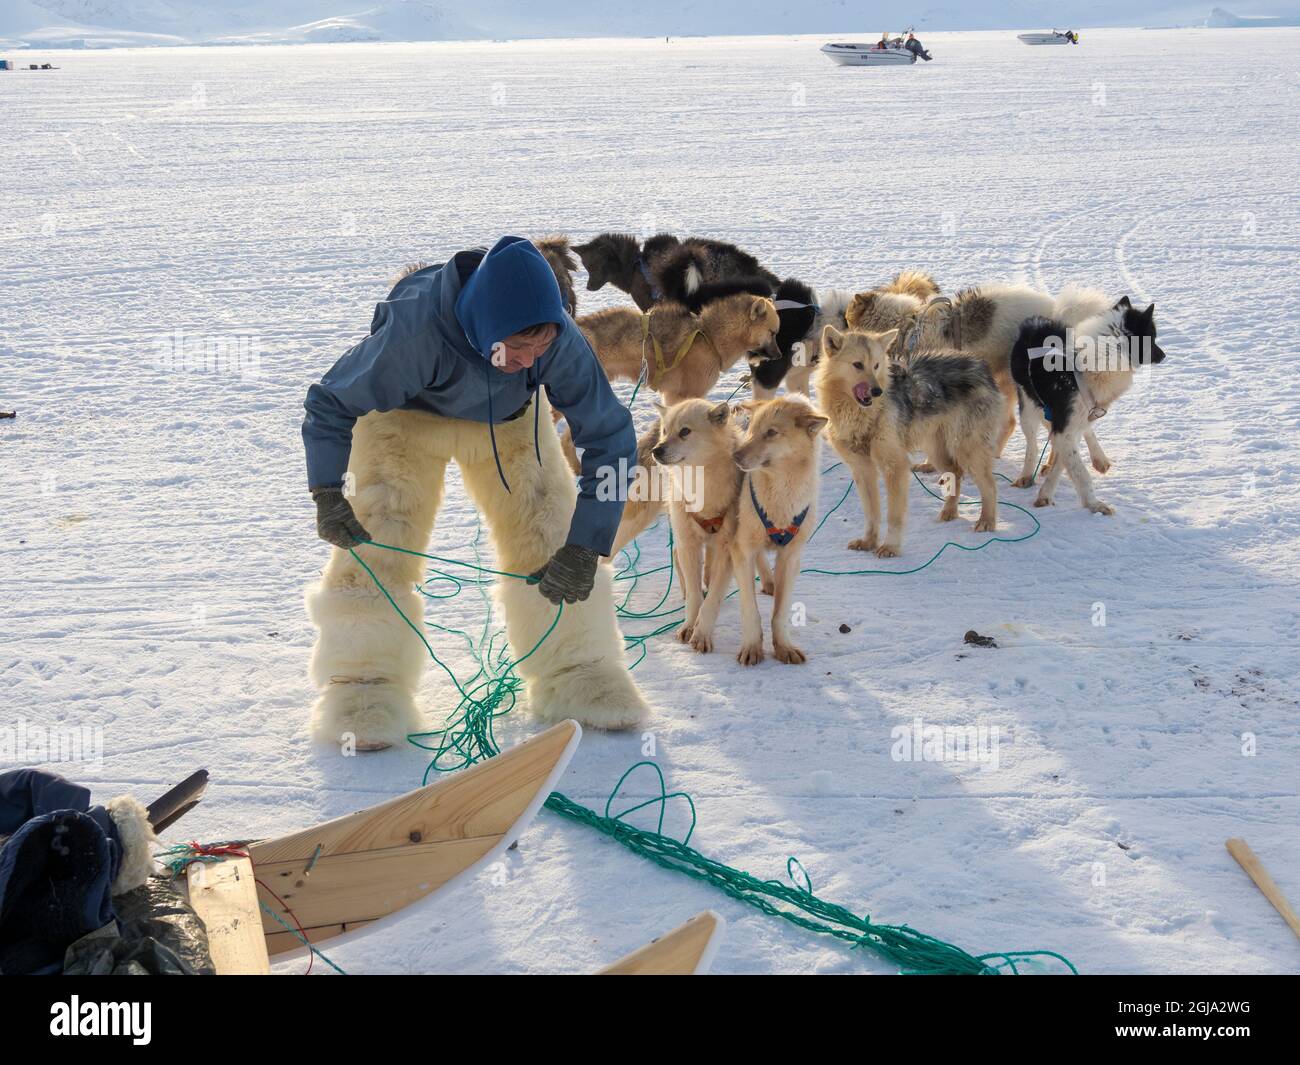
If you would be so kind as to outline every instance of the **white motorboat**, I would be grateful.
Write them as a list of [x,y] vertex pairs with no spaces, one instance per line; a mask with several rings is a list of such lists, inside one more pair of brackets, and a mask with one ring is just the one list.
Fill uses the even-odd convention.
[[859,66],[882,66],[911,65],[917,63],[917,55],[901,46],[901,38],[896,38],[883,47],[878,43],[853,42],[849,43],[828,43],[821,48],[821,52],[838,65]]
[[1050,32],[1042,32],[1026,33],[1018,35],[1018,39],[1025,44],[1030,46],[1077,44],[1080,36],[1074,31],[1059,31],[1054,29]]

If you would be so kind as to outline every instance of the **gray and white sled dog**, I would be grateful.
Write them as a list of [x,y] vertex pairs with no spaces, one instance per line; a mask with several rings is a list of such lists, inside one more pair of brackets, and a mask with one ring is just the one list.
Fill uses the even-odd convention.
[[[824,333],[816,381],[818,405],[831,422],[827,433],[834,448],[849,467],[866,515],[865,535],[848,543],[851,549],[873,551],[882,558],[900,554],[906,517],[911,450],[924,450],[935,468],[952,476],[952,483],[938,519],[945,522],[957,517],[963,475],[969,475],[980,489],[981,507],[975,531],[994,531],[997,523],[997,489],[993,471],[1002,407],[999,391],[985,361],[956,351],[921,351],[904,360],[890,355],[897,338],[897,329],[878,333],[859,331],[843,333],[829,326]],[[888,497],[887,532],[880,540],[881,512],[878,482],[883,473]]]
[[[1041,484],[1035,507],[1053,505],[1056,487],[1063,470],[1068,473],[1084,506],[1097,514],[1114,514],[1114,507],[1096,497],[1090,476],[1079,455],[1079,441],[1128,389],[1139,366],[1160,364],[1167,356],[1156,342],[1154,304],[1138,311],[1127,296],[1074,327],[1059,318],[1034,317],[1024,322],[1011,352],[1010,368],[1019,391],[1021,424],[1027,445],[1022,476],[1015,484],[1026,486],[1033,483],[1039,429],[1050,423],[1056,460]],[[1075,305],[1065,307],[1066,312],[1095,302],[1095,295],[1070,293]],[[1094,439],[1089,445],[1096,466],[1099,454],[1103,466],[1110,465]]]

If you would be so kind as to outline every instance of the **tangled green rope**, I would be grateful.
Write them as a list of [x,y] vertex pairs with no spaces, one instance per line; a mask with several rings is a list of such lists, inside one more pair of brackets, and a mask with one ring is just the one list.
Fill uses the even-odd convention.
[[[637,762],[615,784],[602,815],[555,791],[546,799],[545,808],[599,832],[656,865],[710,884],[741,903],[815,933],[830,936],[885,957],[904,974],[979,974],[1020,973],[1017,960],[1049,956],[1077,973],[1069,959],[1052,951],[1017,951],[972,955],[955,946],[902,925],[884,925],[816,896],[806,870],[792,856],[786,864],[790,884],[755,876],[713,860],[689,846],[696,818],[694,802],[685,792],[668,793],[661,769],[653,762]],[[493,721],[513,709],[521,682],[514,668],[536,652],[559,623],[563,607],[534,646],[513,662],[496,634],[488,638],[492,605],[482,588],[491,582],[475,577],[462,578],[438,568],[418,589],[431,598],[449,598],[427,591],[428,584],[450,582],[456,595],[466,583],[479,586],[487,609],[483,636],[477,642],[462,630],[433,626],[465,639],[479,669],[464,686],[440,658],[418,626],[403,612],[387,589],[354,548],[350,553],[456,687],[462,699],[442,729],[408,735],[408,741],[433,754],[423,778],[470,765],[500,753],[493,732]],[[640,548],[634,542],[627,551],[628,563],[613,579],[631,582],[616,610],[621,618],[661,618],[678,613],[682,608],[662,609],[672,588],[673,568],[670,531],[668,565],[639,572]],[[613,815],[612,803],[630,774],[646,765],[658,776],[660,794]],[[526,576],[481,566],[479,529],[473,542],[475,562],[471,563],[373,542],[366,546],[410,554],[495,577],[528,580]],[[640,578],[662,571],[669,573],[662,597],[649,611],[632,611],[628,604]],[[666,807],[671,799],[683,799],[690,808],[691,826],[681,841],[663,832]],[[655,830],[641,829],[625,820],[628,815],[657,804],[659,818]],[[644,635],[625,638],[642,652],[631,669],[645,659],[647,640],[676,626],[676,619]],[[916,572],[932,564],[948,546],[964,547],[948,542],[924,564],[907,571],[848,571],[853,573]],[[1025,536],[1009,539],[994,537],[972,550],[978,550],[995,541],[1018,542],[1037,534],[1040,527],[1035,518],[1035,529]],[[848,497],[846,492],[827,517]],[[836,572],[806,568],[811,573]]]

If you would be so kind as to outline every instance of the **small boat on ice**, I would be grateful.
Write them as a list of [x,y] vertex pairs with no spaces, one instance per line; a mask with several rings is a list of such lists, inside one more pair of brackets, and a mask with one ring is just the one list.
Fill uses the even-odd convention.
[[838,65],[859,66],[883,66],[914,65],[920,57],[929,61],[932,57],[915,38],[909,28],[906,42],[902,35],[891,37],[886,33],[876,43],[858,42],[842,42],[828,43],[821,48],[822,53]]
[[1018,35],[1018,39],[1025,44],[1035,46],[1052,45],[1078,44],[1079,36],[1077,32],[1069,30],[1065,31],[1054,30],[1050,32],[1032,32]]
[[838,65],[859,66],[878,66],[909,65],[917,63],[916,55],[899,47],[889,46],[881,49],[877,44],[857,43],[827,43],[820,50]]

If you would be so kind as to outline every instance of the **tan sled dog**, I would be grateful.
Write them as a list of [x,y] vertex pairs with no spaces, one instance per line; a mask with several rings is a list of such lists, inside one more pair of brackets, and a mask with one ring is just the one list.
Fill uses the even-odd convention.
[[696,315],[679,304],[661,303],[645,313],[629,307],[616,307],[580,317],[576,320],[611,380],[639,380],[644,366],[648,386],[661,395],[668,406],[686,399],[704,397],[714,386],[722,374],[751,351],[762,351],[772,357],[780,356],[774,339],[781,323],[772,299],[740,292],[705,304]]
[[730,545],[736,529],[736,508],[742,476],[733,458],[741,440],[729,404],[691,398],[661,412],[661,438],[650,454],[671,476],[675,485],[667,504],[672,526],[676,566],[682,580],[685,603],[685,620],[678,637],[702,653],[711,652],[714,627],[731,579]]
[[[952,494],[946,498],[938,520],[947,521],[957,517],[962,475],[969,474],[981,490],[981,509],[975,531],[993,531],[997,524],[997,491],[992,468],[1003,406],[1000,395],[987,366],[979,359],[954,352],[923,352],[904,362],[888,355],[897,333],[842,332],[826,327],[816,381],[819,406],[830,420],[829,439],[850,469],[866,516],[865,536],[848,543],[852,550],[873,550],[882,558],[900,554],[906,515],[910,451],[924,449],[938,470],[953,474]],[[878,479],[883,472],[888,496],[888,531],[883,542],[879,541],[881,518]]]
[[[803,547],[813,530],[819,479],[819,432],[828,422],[802,397],[787,396],[749,404],[752,413],[749,428],[733,459],[745,475],[738,500],[736,532],[731,544],[732,568],[739,587],[742,624],[742,644],[736,659],[743,665],[758,664],[764,657],[762,625],[757,603],[755,573],[757,560],[770,550],[775,552],[773,613],[771,621],[774,655],[779,661],[792,664],[805,663],[806,655],[791,639],[789,611]],[[709,599],[716,595],[711,585]]]

